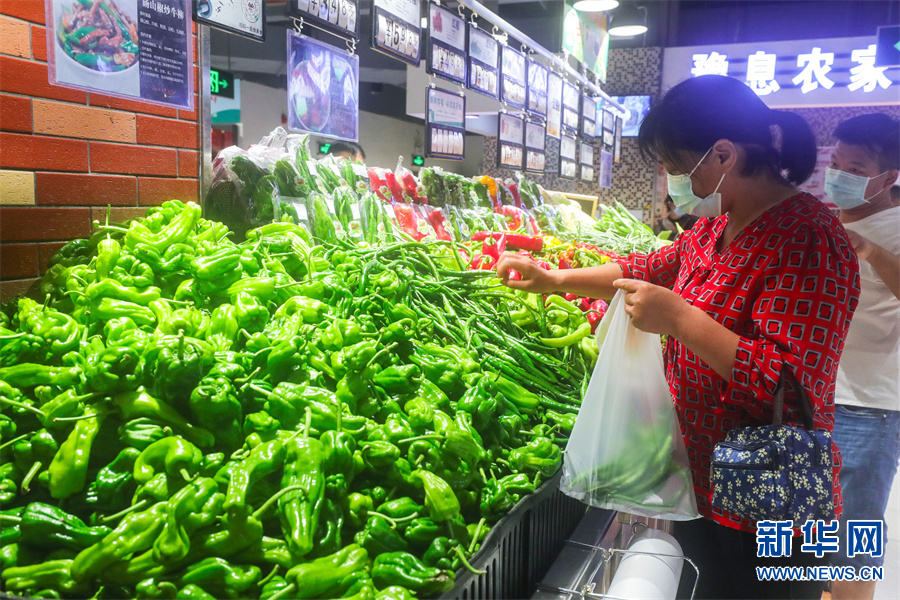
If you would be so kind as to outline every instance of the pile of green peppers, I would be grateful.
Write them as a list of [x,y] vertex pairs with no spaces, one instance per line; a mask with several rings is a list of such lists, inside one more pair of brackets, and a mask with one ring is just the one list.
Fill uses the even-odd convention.
[[453,270],[435,258],[446,249],[405,240],[378,246],[340,242],[316,245],[302,226],[278,221],[247,232],[245,241],[236,245],[223,225],[202,218],[197,204],[170,201],[124,226],[104,225],[91,240],[78,240],[63,248],[39,286],[0,313],[0,583],[6,593],[35,598],[350,598],[361,600],[426,597],[452,589],[456,570],[466,567],[492,525],[561,467],[561,447],[572,428],[588,366],[571,358],[571,349],[542,346],[539,324],[528,330],[516,324],[505,307],[522,301],[482,272]]

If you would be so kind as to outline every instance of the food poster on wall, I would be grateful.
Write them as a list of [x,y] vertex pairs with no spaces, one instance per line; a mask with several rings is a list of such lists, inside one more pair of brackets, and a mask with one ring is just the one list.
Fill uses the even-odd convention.
[[524,108],[526,100],[526,59],[524,54],[515,50],[508,46],[503,46],[501,54],[502,63],[501,76],[501,101],[517,108]]
[[548,113],[548,87],[549,69],[531,59],[527,59],[527,103],[526,110],[532,114],[541,117],[546,117]]
[[288,29],[287,34],[288,60],[288,127],[294,131],[314,133],[318,136],[358,141],[359,101],[359,57],[351,54],[346,50],[315,40]]
[[397,59],[419,67],[421,55],[421,36],[422,32],[420,26],[421,0],[373,0],[373,19],[372,48]]
[[585,12],[577,11],[573,7],[566,5],[564,14],[562,48],[564,52],[567,52],[588,70],[594,73],[601,82],[606,82],[609,49],[609,37],[607,31],[607,17],[601,12]]
[[258,41],[264,41],[266,35],[265,0],[195,0],[193,4],[195,21],[224,31],[249,38]]
[[92,2],[73,0],[45,0],[45,9],[48,55],[48,76],[51,84],[98,92],[123,98],[180,108],[194,109],[193,40],[191,29],[191,6],[188,0],[96,0]]
[[573,134],[578,131],[579,119],[579,104],[580,96],[577,87],[565,80],[562,89],[563,93],[562,102],[562,125],[566,128]]
[[430,2],[429,7],[429,34],[427,72],[460,84],[466,84],[466,69],[467,65],[466,48],[466,21],[457,15]]
[[518,170],[523,169],[524,149],[525,122],[523,117],[506,113],[500,113],[498,125],[498,163],[500,167]]
[[496,99],[499,95],[500,45],[492,36],[480,30],[477,26],[470,24],[469,28],[468,43],[469,67],[468,88]]
[[601,151],[600,156],[600,162],[599,187],[607,189],[611,188],[612,171],[614,158],[612,153],[605,151]]
[[577,162],[577,143],[576,138],[562,133],[560,140],[560,156],[559,177],[567,179],[575,179]]
[[464,158],[465,124],[465,114],[466,100],[465,95],[429,86],[427,90],[426,125],[426,155],[435,158],[444,158],[460,160]]
[[546,171],[546,129],[543,122],[535,121],[527,121],[525,124],[525,145],[526,151],[525,170],[529,172],[542,173]]
[[359,25],[359,0],[290,0],[289,7],[291,16],[310,20],[316,25],[349,38],[358,39],[360,34]]
[[582,94],[582,100],[581,131],[583,136],[591,139],[596,136],[596,128],[597,106],[596,100],[592,97],[586,94]]
[[562,86],[563,80],[558,74],[551,72],[548,78],[548,101],[547,132],[548,136],[559,139],[562,119]]
[[623,118],[617,116],[616,121],[616,128],[614,140],[614,162],[619,163],[621,160],[621,149],[624,124]]
[[594,155],[594,148],[592,144],[584,141],[580,143],[579,162],[581,166],[581,175],[580,179],[583,181],[593,181],[594,177],[593,161]]

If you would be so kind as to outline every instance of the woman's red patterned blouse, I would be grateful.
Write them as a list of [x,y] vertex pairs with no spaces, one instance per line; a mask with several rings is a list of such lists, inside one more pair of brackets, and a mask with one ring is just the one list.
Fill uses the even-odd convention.
[[[711,506],[710,462],[713,448],[733,426],[771,424],[773,395],[785,364],[793,371],[813,402],[815,426],[832,431],[834,423],[834,391],[838,363],[851,317],[859,299],[858,261],[841,223],[814,197],[803,192],[769,210],[744,229],[722,253],[716,252],[716,243],[726,226],[727,216],[701,220],[675,243],[648,256],[634,254],[621,262],[626,278],[642,279],[673,290],[690,303],[706,311],[716,321],[741,336],[730,381],[726,381],[676,339],[669,339],[665,352],[667,376],[688,451],[700,514],[724,526],[754,532],[756,523]],[[800,423],[795,398],[785,394],[785,423]],[[841,455],[835,450],[835,507],[840,515],[841,497],[838,476]]]

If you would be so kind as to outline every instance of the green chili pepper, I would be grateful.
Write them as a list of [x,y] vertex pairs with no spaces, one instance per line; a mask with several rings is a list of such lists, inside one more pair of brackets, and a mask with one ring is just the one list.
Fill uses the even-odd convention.
[[382,553],[375,558],[372,568],[372,577],[378,587],[384,587],[397,585],[402,586],[426,595],[441,593],[453,588],[453,578],[452,573],[435,568],[427,567],[413,555],[403,552]]
[[50,479],[50,494],[57,499],[64,499],[82,490],[86,482],[87,471],[92,445],[100,429],[100,417],[94,416],[77,421],[75,427],[65,442],[60,446],[59,450],[48,468]]

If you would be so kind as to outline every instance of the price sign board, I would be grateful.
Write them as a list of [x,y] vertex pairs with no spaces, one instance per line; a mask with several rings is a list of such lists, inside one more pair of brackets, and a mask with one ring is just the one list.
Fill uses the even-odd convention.
[[578,130],[579,120],[579,102],[580,96],[577,87],[565,80],[563,83],[562,116],[562,125],[569,130],[571,134],[575,134]]
[[421,59],[421,37],[422,31],[420,26],[421,0],[374,0],[373,9],[373,22],[372,45],[373,49],[414,66],[418,67]]
[[576,175],[577,159],[577,142],[575,137],[562,133],[560,140],[560,156],[559,177],[566,179],[575,179]]
[[535,121],[527,121],[525,127],[525,145],[526,151],[525,170],[529,172],[540,173],[544,173],[546,169],[546,129],[543,122]]
[[600,163],[599,186],[606,189],[611,188],[612,168],[614,158],[612,153],[605,151],[601,151],[600,156]]
[[498,130],[498,163],[500,167],[518,170],[523,169],[524,149],[525,121],[523,117],[506,113],[500,113]]
[[549,69],[542,65],[528,58],[527,65],[527,78],[528,82],[527,91],[527,109],[531,114],[542,117],[547,117],[548,111],[548,89]]
[[503,46],[501,54],[502,61],[501,78],[501,101],[517,108],[525,108],[526,98],[526,59],[524,54],[507,46]]
[[617,117],[616,122],[616,128],[614,140],[614,161],[618,164],[621,160],[621,147],[623,130],[624,124],[623,126],[624,121],[622,117]]
[[238,2],[231,0],[198,0],[193,3],[193,9],[194,21],[231,33],[252,39],[256,41],[264,41],[266,36],[266,2],[262,0],[245,0]]
[[346,37],[358,40],[360,34],[359,25],[359,0],[292,0],[289,4],[290,12],[292,16],[306,20],[310,20],[317,25]]
[[426,155],[430,157],[460,160],[464,159],[465,119],[465,110],[466,102],[465,95],[437,88],[429,87],[427,91],[426,122],[427,133],[426,138]]
[[427,72],[460,84],[465,84],[467,63],[466,50],[466,23],[464,19],[453,13],[435,4],[429,4],[429,35]]
[[470,24],[468,39],[469,74],[467,87],[475,91],[493,98],[498,98],[499,92],[499,69],[500,47],[498,42],[490,35],[480,30],[474,25]]
[[548,103],[547,126],[547,135],[559,140],[562,117],[562,88],[563,80],[557,73],[550,73],[548,80]]

